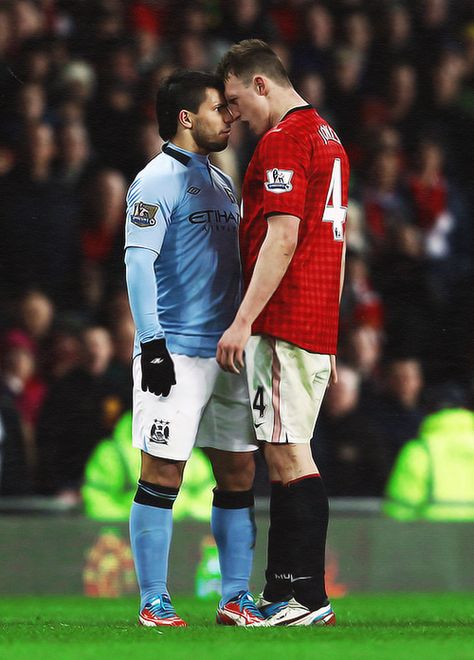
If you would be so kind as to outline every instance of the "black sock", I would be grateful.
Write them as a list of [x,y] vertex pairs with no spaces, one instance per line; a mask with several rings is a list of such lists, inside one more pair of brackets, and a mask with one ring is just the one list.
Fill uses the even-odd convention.
[[291,597],[292,593],[291,576],[291,546],[292,542],[290,494],[288,489],[279,482],[272,482],[271,488],[270,511],[270,526],[268,536],[268,543],[267,568],[265,572],[266,584],[262,595],[266,600],[273,601],[285,600]]
[[175,500],[180,489],[170,487],[162,486],[139,479],[136,493],[134,499],[135,503],[166,509],[172,509]]
[[325,589],[325,550],[329,511],[328,499],[320,476],[309,475],[289,483],[287,488],[291,494],[292,509],[291,513],[294,523],[292,563],[292,587],[295,599],[300,603],[313,611],[328,603],[327,595]]

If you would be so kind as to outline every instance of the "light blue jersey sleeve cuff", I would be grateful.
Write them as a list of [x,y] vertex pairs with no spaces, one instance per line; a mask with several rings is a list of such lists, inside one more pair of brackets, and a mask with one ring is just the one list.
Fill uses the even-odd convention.
[[151,249],[139,247],[127,247],[125,254],[126,278],[130,307],[137,331],[138,340],[142,343],[164,337],[164,332],[159,322],[157,310],[157,288],[154,264],[158,255]]

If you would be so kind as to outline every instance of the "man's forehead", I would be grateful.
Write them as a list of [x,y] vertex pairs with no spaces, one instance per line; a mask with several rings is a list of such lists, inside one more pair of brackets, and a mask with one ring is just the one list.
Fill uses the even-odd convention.
[[206,101],[211,104],[216,103],[220,103],[225,102],[224,95],[218,89],[214,88],[206,88],[206,92],[205,101]]
[[234,74],[230,74],[225,81],[225,90],[226,96],[228,96],[238,92],[245,86],[241,78],[239,78]]

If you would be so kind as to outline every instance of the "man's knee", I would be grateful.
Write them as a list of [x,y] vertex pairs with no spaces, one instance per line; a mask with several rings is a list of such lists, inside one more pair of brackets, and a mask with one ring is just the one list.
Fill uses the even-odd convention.
[[229,452],[213,449],[205,449],[206,453],[211,461],[218,490],[235,491],[245,491],[250,490],[253,486],[255,471],[255,465],[253,452]]
[[149,483],[179,489],[181,485],[185,463],[184,461],[174,461],[152,456],[142,451],[141,480]]

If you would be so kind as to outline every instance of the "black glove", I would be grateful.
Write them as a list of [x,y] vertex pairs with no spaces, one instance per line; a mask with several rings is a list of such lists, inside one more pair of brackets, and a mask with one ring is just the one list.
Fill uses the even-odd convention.
[[159,339],[144,343],[141,343],[141,360],[142,378],[141,387],[143,391],[149,391],[158,396],[167,396],[170,392],[172,385],[176,384],[174,364],[170,355],[167,349],[165,339]]

